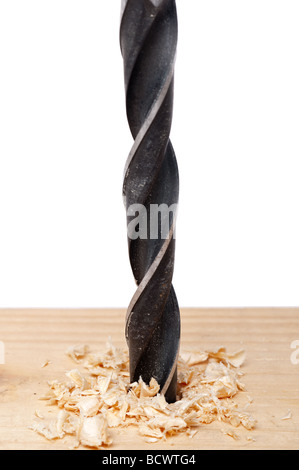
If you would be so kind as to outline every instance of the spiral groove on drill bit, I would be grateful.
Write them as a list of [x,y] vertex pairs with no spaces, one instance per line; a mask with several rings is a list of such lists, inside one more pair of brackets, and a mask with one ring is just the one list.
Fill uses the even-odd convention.
[[[173,102],[174,68],[177,40],[177,20],[175,0],[122,0],[122,7],[120,33],[120,42],[124,65],[127,116],[134,143],[126,163],[123,186],[123,195],[127,213],[127,221],[128,227],[132,219],[131,208],[138,204],[146,208],[145,220],[147,236],[133,238],[128,236],[130,263],[138,287],[128,308],[126,320],[126,337],[129,348],[131,382],[141,377],[147,384],[153,376],[160,385],[160,390],[169,402],[176,401],[177,373],[176,368],[180,338],[180,312],[172,282],[174,265],[175,243],[174,233],[179,190],[179,177],[175,154],[169,138],[172,119]],[[158,218],[157,237],[152,237],[152,228],[151,207],[174,207],[167,215],[167,237],[163,236],[164,216]]]

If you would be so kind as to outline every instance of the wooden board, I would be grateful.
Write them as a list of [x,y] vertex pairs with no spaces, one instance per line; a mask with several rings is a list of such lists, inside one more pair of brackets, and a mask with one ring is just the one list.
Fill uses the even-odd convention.
[[[249,395],[253,400],[248,410],[257,420],[256,430],[250,431],[240,427],[235,430],[238,436],[237,440],[223,433],[224,423],[215,422],[200,426],[198,433],[192,439],[182,434],[154,444],[146,444],[133,428],[119,432],[111,449],[283,449],[299,449],[299,365],[296,360],[299,356],[291,346],[292,341],[299,340],[299,309],[284,308],[278,309],[257,309],[182,309],[182,331],[181,350],[196,347],[203,350],[212,350],[224,345],[230,353],[244,347],[247,357],[243,370],[245,374],[242,380],[247,389],[239,394],[240,401]],[[51,442],[27,428],[33,422],[35,410],[41,410],[45,404],[37,399],[48,390],[47,380],[63,379],[66,371],[75,366],[65,354],[67,348],[76,344],[89,344],[93,349],[104,350],[109,335],[116,346],[125,347],[124,330],[125,310],[69,309],[1,309],[0,314],[0,341],[5,345],[5,364],[0,365],[0,449],[67,449],[70,443],[67,439]],[[46,368],[41,367],[46,360],[52,361]],[[290,411],[291,419],[283,419]]]

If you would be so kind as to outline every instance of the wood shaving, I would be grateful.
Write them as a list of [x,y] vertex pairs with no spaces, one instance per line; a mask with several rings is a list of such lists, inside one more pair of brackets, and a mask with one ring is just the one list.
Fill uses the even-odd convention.
[[235,440],[238,440],[239,437],[238,437],[237,433],[233,432],[235,431],[230,430],[226,430],[222,429],[223,434],[227,435],[227,436],[231,437]]
[[88,345],[77,345],[70,347],[66,352],[66,353],[74,362],[79,363],[82,358],[84,358],[89,351],[89,349]]
[[35,416],[40,419],[44,419],[44,418],[43,414],[38,411],[40,410],[35,410]]
[[41,365],[41,368],[45,368],[47,366],[52,362],[47,360]]
[[[187,351],[181,354],[178,361],[178,400],[169,405],[160,391],[160,386],[153,377],[148,385],[140,378],[138,382],[130,383],[128,351],[116,348],[109,338],[105,353],[91,353],[87,345],[77,345],[67,350],[67,355],[77,364],[77,368],[66,372],[66,380],[48,382],[49,388],[47,395],[39,398],[59,408],[57,419],[47,424],[44,419],[34,423],[31,428],[49,440],[60,439],[67,435],[74,436],[74,447],[82,446],[100,449],[111,445],[113,441],[110,429],[124,428],[133,424],[146,442],[153,443],[183,432],[192,439],[202,425],[218,420],[227,423],[234,428],[241,426],[252,431],[257,421],[244,410],[240,410],[232,398],[245,388],[239,380],[243,373],[240,368],[246,358],[243,350],[229,355],[223,347],[214,352]],[[233,430],[224,430],[226,434],[236,439],[237,435]],[[36,412],[37,419],[42,417]]]
[[288,410],[287,414],[285,416],[281,417],[281,420],[287,420],[292,418],[292,414],[291,410]]
[[217,353],[211,352],[208,353],[209,357],[214,358],[220,360],[237,368],[241,366],[244,362],[246,357],[245,352],[244,350],[240,350],[232,354],[228,354],[226,351],[226,348],[222,347],[216,352]]
[[103,415],[98,415],[91,417],[84,417],[81,421],[79,427],[78,439],[81,445],[93,448],[100,448],[104,445],[109,446],[112,442],[112,440],[107,433],[108,427],[107,421]]

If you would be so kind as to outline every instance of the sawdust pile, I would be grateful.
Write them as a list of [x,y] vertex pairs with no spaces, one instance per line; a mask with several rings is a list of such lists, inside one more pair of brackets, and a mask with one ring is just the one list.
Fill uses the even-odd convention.
[[178,400],[172,404],[167,403],[163,395],[159,394],[159,384],[153,378],[148,386],[141,380],[130,384],[129,373],[129,362],[128,351],[116,348],[109,340],[106,352],[98,354],[90,353],[88,346],[75,346],[66,352],[76,364],[76,368],[66,373],[67,380],[62,382],[56,380],[49,383],[49,390],[46,396],[39,398],[59,408],[56,419],[47,424],[43,416],[36,412],[36,420],[30,428],[50,440],[63,438],[68,434],[74,437],[74,447],[83,446],[100,449],[112,445],[111,428],[124,428],[131,425],[136,426],[140,435],[148,442],[153,443],[178,433],[186,433],[191,439],[202,425],[218,420],[228,423],[234,427],[242,426],[249,430],[254,429],[255,419],[243,410],[241,411],[232,399],[244,386],[239,380],[243,374],[240,369],[245,357],[244,350],[229,355],[223,347],[215,352],[198,352],[182,353],[178,362]]

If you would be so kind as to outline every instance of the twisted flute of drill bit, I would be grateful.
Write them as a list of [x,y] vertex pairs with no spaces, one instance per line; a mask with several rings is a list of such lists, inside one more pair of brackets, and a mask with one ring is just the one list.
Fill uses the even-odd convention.
[[123,0],[120,33],[120,42],[124,65],[127,116],[134,143],[126,163],[123,186],[123,195],[127,213],[127,223],[129,227],[138,204],[146,208],[146,215],[140,218],[140,223],[146,223],[146,236],[132,237],[128,235],[129,252],[131,267],[138,287],[128,308],[126,320],[126,337],[129,349],[131,382],[138,381],[140,377],[148,384],[153,376],[159,384],[161,392],[169,403],[176,401],[177,381],[177,361],[180,338],[180,312],[172,282],[174,265],[175,243],[174,231],[175,227],[176,210],[167,212],[167,236],[162,234],[165,221],[165,214],[157,219],[157,237],[151,237],[153,220],[151,216],[151,207],[177,207],[179,191],[179,179],[176,158],[169,137],[172,119],[174,66],[177,41],[177,20],[175,0]]

